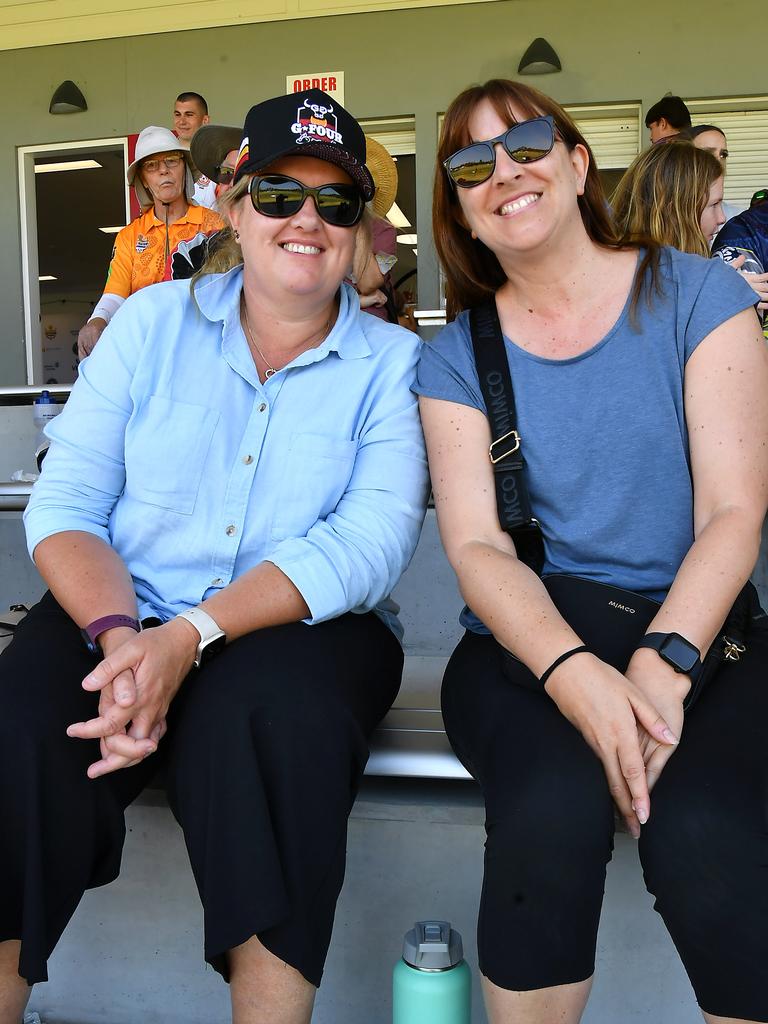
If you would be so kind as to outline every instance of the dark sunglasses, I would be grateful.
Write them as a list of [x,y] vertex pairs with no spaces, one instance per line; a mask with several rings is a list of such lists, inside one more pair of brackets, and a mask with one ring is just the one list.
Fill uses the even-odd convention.
[[442,162],[451,182],[458,187],[471,188],[488,180],[494,173],[496,162],[496,144],[501,144],[511,159],[517,163],[526,164],[541,160],[552,151],[555,140],[554,118],[548,115],[517,123],[494,139],[473,143],[459,150]]
[[216,180],[218,184],[232,184],[235,171],[235,167],[219,166],[217,169],[217,178]]
[[363,197],[355,185],[341,183],[310,187],[295,179],[284,175],[273,174],[264,176],[254,176],[249,182],[249,191],[254,209],[266,216],[276,218],[287,218],[298,212],[308,196],[312,197],[318,214],[328,225],[343,227],[352,227],[361,219],[364,208]]

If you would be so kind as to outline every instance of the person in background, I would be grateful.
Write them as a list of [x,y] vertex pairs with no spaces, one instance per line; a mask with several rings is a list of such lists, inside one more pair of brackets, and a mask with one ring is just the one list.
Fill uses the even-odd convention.
[[613,194],[611,202],[617,226],[623,237],[632,237],[640,244],[644,238],[653,240],[656,244],[672,246],[681,251],[708,257],[712,240],[726,220],[722,211],[723,165],[706,150],[695,148],[691,143],[672,140],[668,145],[651,147],[638,155],[624,174]]
[[[695,126],[687,130],[687,135],[697,148],[705,149],[712,153],[722,164],[724,172],[727,168],[727,162],[729,152],[726,135],[722,129],[714,125],[704,124]],[[740,212],[741,207],[731,202],[724,200],[722,205],[726,221]]]
[[386,218],[397,196],[398,174],[396,165],[392,157],[383,145],[373,138],[366,137],[366,160],[376,185],[376,194],[369,208],[372,215],[370,251],[354,284],[360,299],[361,308],[366,312],[393,323],[399,322],[391,281],[391,271],[396,262],[397,234],[395,227]]
[[[768,791],[768,620],[751,593],[750,629],[740,661],[708,682],[690,712],[682,708],[704,657],[755,566],[768,498],[768,353],[751,308],[752,292],[741,278],[713,260],[616,234],[593,157],[577,126],[559,104],[524,83],[496,80],[463,91],[446,112],[436,165],[432,231],[446,284],[448,327],[422,347],[417,382],[440,534],[467,605],[461,619],[467,630],[445,669],[442,698],[445,726],[455,751],[483,789],[487,837],[477,942],[490,1024],[578,1024],[589,997],[616,805],[639,844],[645,882],[682,958],[708,1024],[768,1020],[768,857],[765,796]],[[539,536],[544,567],[500,526],[497,487],[512,507],[521,491],[502,486],[503,476],[525,479],[531,507],[526,537]],[[478,370],[467,311],[481,305],[500,321],[500,351]],[[610,659],[611,633],[644,594],[657,608],[635,646]],[[557,584],[590,599],[568,610],[551,595]],[[517,411],[498,383],[507,362]],[[691,152],[720,168],[715,158],[686,144]],[[626,596],[609,601],[607,584]],[[624,1020],[620,1003],[610,1019]]]
[[697,148],[710,151],[724,166],[729,154],[725,133],[717,126],[706,124],[692,126],[687,133]]
[[651,143],[654,144],[665,141],[678,135],[682,129],[691,128],[691,118],[689,110],[683,100],[678,96],[668,94],[649,108],[645,120],[645,124],[649,131]]
[[713,255],[739,268],[758,296],[758,310],[763,326],[764,334],[768,340],[768,201],[768,190],[760,190],[753,196],[750,208],[729,219],[715,239],[712,250]]
[[212,210],[195,204],[190,155],[186,143],[181,143],[167,128],[148,126],[138,136],[134,160],[127,170],[127,183],[133,186],[143,212],[117,234],[109,267],[105,289],[91,316],[78,335],[78,355],[81,360],[90,353],[113,316],[130,295],[146,286],[168,280],[189,278],[200,268],[206,253],[205,243],[208,236],[224,227],[222,218]]
[[[390,593],[413,556],[426,508],[427,470],[413,382],[420,343],[411,333],[361,314],[356,293],[342,279],[359,257],[356,249],[374,190],[361,127],[341,105],[316,89],[259,102],[246,117],[234,184],[224,198],[232,231],[229,248],[216,254],[227,271],[141,290],[117,312],[48,434],[53,442],[26,512],[27,547],[51,590],[30,610],[0,664],[0,988],[0,1022],[18,1024],[32,984],[47,978],[47,960],[86,889],[117,877],[124,837],[124,809],[158,771],[152,753],[163,759],[170,806],[182,828],[204,911],[205,959],[229,982],[234,1024],[309,1024],[345,870],[347,820],[368,756],[368,739],[396,696],[403,668],[402,631]],[[310,105],[325,108],[325,118],[304,116]]]
[[[210,121],[207,102],[203,96],[196,92],[187,91],[180,94],[176,99],[173,112],[173,130],[177,137],[189,148],[195,133]],[[215,209],[215,182],[193,163],[192,168],[195,187],[193,199],[199,205]]]
[[190,148],[192,162],[214,185],[214,207],[220,211],[218,200],[232,187],[241,138],[241,129],[237,127],[207,124],[198,129],[192,137]]

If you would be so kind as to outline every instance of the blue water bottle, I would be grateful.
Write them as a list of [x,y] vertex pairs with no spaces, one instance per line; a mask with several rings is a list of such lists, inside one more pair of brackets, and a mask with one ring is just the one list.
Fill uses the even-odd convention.
[[447,921],[420,921],[405,935],[402,958],[395,966],[393,974],[393,1024],[471,1024],[471,972],[463,957],[463,949],[461,935]]

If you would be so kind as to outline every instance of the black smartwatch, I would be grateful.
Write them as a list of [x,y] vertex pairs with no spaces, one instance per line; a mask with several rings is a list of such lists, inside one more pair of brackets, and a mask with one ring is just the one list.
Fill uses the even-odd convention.
[[669,633],[650,633],[645,635],[638,644],[638,648],[649,648],[656,651],[664,661],[668,663],[677,673],[688,675],[694,682],[702,668],[699,650],[689,641],[676,632]]

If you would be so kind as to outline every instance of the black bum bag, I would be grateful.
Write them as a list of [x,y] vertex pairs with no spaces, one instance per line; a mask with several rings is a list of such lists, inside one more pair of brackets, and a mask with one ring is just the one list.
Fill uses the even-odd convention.
[[[554,605],[592,654],[623,673],[661,605],[653,599],[604,583],[573,576],[554,574],[543,579],[543,583]],[[684,702],[684,711],[691,707],[706,685],[724,665],[739,661],[746,648],[746,640],[753,618],[762,614],[757,593],[753,585],[748,582],[738,596],[723,626],[709,650]],[[541,692],[541,684],[535,675],[510,652],[500,647],[505,677],[518,684]]]
[[[512,537],[519,558],[540,576],[544,562],[543,539],[538,521],[533,517],[525,477],[514,395],[504,341],[494,300],[470,311],[472,346],[492,436],[489,455],[493,467],[498,514],[501,527]],[[661,605],[653,599],[607,584],[574,576],[554,574],[542,580],[554,605],[591,653],[623,673]],[[691,686],[683,706],[687,711],[722,666],[739,661],[746,648],[746,640],[753,618],[763,615],[755,587],[748,582],[738,596]],[[541,682],[520,660],[500,646],[504,674],[515,683],[541,691]]]

